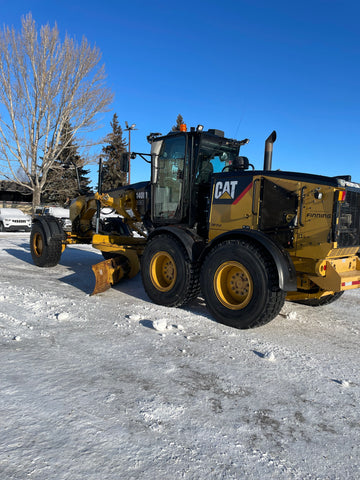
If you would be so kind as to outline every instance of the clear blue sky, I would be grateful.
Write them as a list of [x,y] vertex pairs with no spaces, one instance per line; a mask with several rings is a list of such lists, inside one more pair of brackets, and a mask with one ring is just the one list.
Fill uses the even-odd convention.
[[[125,119],[139,128],[132,135],[132,151],[149,152],[146,136],[152,131],[167,133],[175,123],[177,115],[181,113],[189,127],[203,124],[206,128],[217,128],[225,131],[226,136],[240,139],[248,137],[251,142],[241,150],[258,169],[262,167],[265,138],[275,129],[278,135],[273,154],[273,168],[329,175],[351,174],[354,181],[360,181],[360,6],[359,0],[267,1],[248,0],[148,1],[41,0],[5,2],[1,0],[2,22],[19,28],[21,16],[31,11],[38,26],[48,22],[52,25],[57,22],[61,34],[67,32],[81,40],[82,35],[101,49],[108,77],[108,85],[116,95],[110,111],[102,118],[103,128],[96,133],[101,137],[109,131],[112,115],[116,112],[123,127]],[[132,162],[132,181],[148,180],[149,172],[143,161],[139,158]]]

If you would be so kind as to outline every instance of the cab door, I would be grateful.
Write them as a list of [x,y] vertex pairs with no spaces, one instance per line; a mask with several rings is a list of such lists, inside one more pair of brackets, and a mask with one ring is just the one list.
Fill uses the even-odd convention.
[[152,220],[154,224],[162,224],[181,223],[186,214],[184,206],[187,203],[183,201],[188,195],[187,189],[188,167],[186,143],[186,135],[181,134],[164,138],[161,143],[157,145],[158,153],[153,154],[152,167]]

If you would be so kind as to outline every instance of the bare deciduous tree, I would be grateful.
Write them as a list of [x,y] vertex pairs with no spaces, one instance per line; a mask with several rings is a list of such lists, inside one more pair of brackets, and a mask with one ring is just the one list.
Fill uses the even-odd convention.
[[[35,22],[30,13],[21,19],[22,28],[20,32],[5,26],[0,33],[0,107],[0,175],[10,177],[33,192],[33,206],[40,203],[40,195],[50,168],[66,146],[60,142],[60,135],[65,122],[71,122],[73,137],[80,130],[91,129],[96,123],[94,118],[97,113],[106,111],[113,98],[112,94],[105,84],[105,67],[100,65],[101,53],[96,47],[91,47],[84,36],[80,44],[67,35],[61,43],[56,23],[52,29],[48,23],[37,31]],[[19,175],[19,171],[24,172],[28,181],[24,183],[24,175]]]

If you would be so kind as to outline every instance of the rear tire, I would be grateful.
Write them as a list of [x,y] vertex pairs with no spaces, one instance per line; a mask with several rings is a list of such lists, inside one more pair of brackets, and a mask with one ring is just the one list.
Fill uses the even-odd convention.
[[227,240],[215,247],[205,259],[201,272],[201,289],[210,312],[219,322],[240,329],[245,329],[263,325],[271,321],[277,316],[285,302],[286,292],[279,289],[277,271],[273,262],[261,249],[254,244],[246,241],[236,240]]
[[62,249],[62,242],[60,238],[53,238],[55,237],[46,238],[46,234],[44,229],[39,222],[35,222],[32,227],[30,238],[30,248],[33,261],[36,266],[43,267],[51,267],[56,266],[59,262],[61,257]]
[[337,300],[343,295],[344,291],[340,291],[333,294],[327,295],[320,298],[316,298],[301,300],[296,301],[295,303],[301,304],[313,307],[325,306],[334,302]]
[[141,261],[141,271],[143,284],[146,292],[149,297],[154,303],[170,307],[177,307],[187,303],[198,295],[199,291],[199,276],[197,266],[192,263],[183,245],[176,239],[169,235],[163,234],[159,234],[149,241],[145,248]]

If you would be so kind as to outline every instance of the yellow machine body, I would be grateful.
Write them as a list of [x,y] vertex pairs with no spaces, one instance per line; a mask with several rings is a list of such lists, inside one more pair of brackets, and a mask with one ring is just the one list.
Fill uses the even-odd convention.
[[279,177],[274,172],[271,176],[261,175],[248,176],[243,178],[239,189],[239,179],[221,178],[213,182],[211,207],[209,222],[209,239],[213,241],[217,237],[233,231],[262,231],[278,242],[288,251],[297,273],[298,291],[288,292],[287,300],[296,300],[316,298],[342,291],[360,287],[360,261],[357,254],[359,247],[340,247],[333,237],[334,202],[342,198],[343,189],[327,185],[322,185]]
[[[113,197],[107,193],[103,194],[96,193],[93,197],[80,196],[73,201],[70,210],[70,217],[77,232],[68,234],[64,244],[86,243],[86,239],[95,248],[103,252],[104,256],[108,258],[92,267],[96,281],[93,294],[100,293],[106,290],[125,277],[132,278],[140,271],[139,257],[142,253],[146,242],[143,232],[137,225],[141,220],[137,207],[135,192],[131,189],[126,189],[117,197]],[[98,201],[102,207],[110,207],[118,215],[125,219],[134,231],[139,233],[138,237],[127,235],[120,235],[116,233],[105,234],[96,232],[96,226],[94,226],[94,216],[98,207]]]

